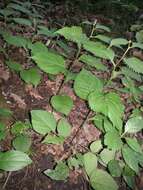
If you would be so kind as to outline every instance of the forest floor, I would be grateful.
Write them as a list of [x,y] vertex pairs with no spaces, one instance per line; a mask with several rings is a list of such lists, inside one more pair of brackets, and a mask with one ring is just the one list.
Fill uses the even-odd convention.
[[[88,190],[89,186],[82,171],[78,170],[72,171],[67,181],[63,182],[63,181],[58,182],[52,180],[45,176],[42,172],[48,168],[53,168],[55,163],[54,162],[54,158],[60,158],[64,153],[63,147],[59,145],[50,145],[40,144],[41,136],[31,130],[29,133],[32,139],[32,156],[33,164],[22,170],[10,173],[10,176],[7,177],[7,173],[0,173],[0,187],[2,187],[8,178],[5,190]],[[52,109],[49,103],[51,97],[56,94],[60,86],[63,81],[63,74],[56,76],[54,80],[49,79],[48,75],[42,73],[42,79],[39,85],[35,88],[30,85],[25,84],[20,78],[18,74],[8,69],[5,65],[5,57],[3,53],[0,53],[0,95],[1,103],[0,107],[10,108],[13,112],[14,117],[8,118],[5,122],[7,126],[11,126],[15,121],[24,121],[29,120],[29,112],[34,109],[43,109],[49,111]],[[71,97],[74,102],[74,106],[72,110],[68,116],[68,119],[72,126],[72,132],[73,136],[76,130],[83,122],[86,118],[87,114],[89,110],[85,102],[83,101],[74,94],[72,87],[72,82],[63,83],[60,93],[61,94],[65,93]],[[80,13],[72,11],[67,13],[64,9],[64,6],[60,5],[55,8],[55,12],[47,12],[47,18],[44,19],[48,26],[48,22],[53,20],[61,26],[60,22],[67,20],[75,25],[81,21],[90,19],[94,20],[95,15],[83,14],[82,16]],[[86,125],[81,129],[79,134],[76,137],[73,142],[76,149],[81,152],[84,152],[89,143],[100,138],[100,132],[89,120]],[[27,56],[25,51],[21,48],[11,48],[9,51],[9,55],[11,58],[25,66],[27,61]],[[6,140],[4,140],[0,147],[1,150],[11,150],[11,141],[12,137],[10,133],[7,136]],[[72,71],[77,72],[81,69],[82,65],[81,63],[72,66]],[[120,185],[120,189],[125,190],[126,186],[121,181],[117,181]],[[57,120],[62,116],[56,112],[53,112]],[[30,32],[25,30],[23,34],[25,36],[30,36]],[[102,16],[101,20],[104,22],[111,22],[111,20],[105,19],[104,20]],[[13,32],[17,33],[17,29],[13,29]],[[0,24],[3,25],[3,21]],[[64,23],[65,25],[68,23]]]

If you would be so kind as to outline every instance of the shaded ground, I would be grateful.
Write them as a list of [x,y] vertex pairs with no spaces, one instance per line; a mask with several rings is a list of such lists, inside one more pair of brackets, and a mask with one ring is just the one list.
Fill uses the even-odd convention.
[[[53,168],[55,163],[53,158],[61,158],[65,154],[67,149],[60,146],[44,145],[40,143],[42,137],[31,131],[29,133],[32,139],[32,154],[33,164],[25,169],[16,172],[12,172],[6,185],[6,190],[75,190],[89,190],[88,184],[83,173],[79,170],[71,172],[69,179],[65,182],[56,182],[52,180],[45,176],[42,172],[48,168]],[[17,120],[24,121],[29,119],[29,112],[33,109],[44,109],[48,111],[51,110],[49,102],[52,95],[56,94],[61,83],[62,83],[63,77],[62,75],[58,75],[53,81],[49,79],[47,75],[42,73],[42,80],[37,88],[27,85],[21,80],[17,74],[9,70],[4,64],[5,58],[1,52],[0,57],[0,80],[1,94],[0,96],[4,96],[6,102],[4,104],[10,108],[14,113],[14,118],[10,118],[10,120],[4,122],[8,123],[9,128],[13,122]],[[73,9],[69,12],[64,11],[64,6],[58,4],[53,11],[47,13],[47,17],[45,20],[48,24],[52,26],[57,25],[62,26],[63,24],[72,23],[76,24],[85,19],[94,20],[98,16],[87,14],[81,15],[76,9],[77,15]],[[60,92],[71,96],[74,102],[74,107],[69,115],[68,119],[72,126],[72,134],[71,138],[73,137],[76,131],[83,121],[87,116],[89,110],[87,106],[83,101],[76,97],[72,89],[72,82],[64,83]],[[80,130],[80,132],[74,140],[72,146],[80,152],[84,152],[90,142],[95,140],[99,138],[100,132],[88,121],[84,128]],[[21,49],[16,49],[14,48],[9,50],[9,56],[15,60],[23,65],[23,67],[28,67],[32,66],[29,63],[27,64],[26,52]],[[7,139],[0,147],[3,151],[11,149],[11,140],[12,138],[10,134],[8,134]],[[2,187],[5,182],[7,178],[7,173],[2,174],[4,175],[0,175],[0,187]],[[102,17],[98,17],[105,25],[106,23],[111,24],[112,20]],[[80,70],[82,65],[73,66],[72,70],[76,71]],[[120,185],[120,189],[124,190],[126,188],[122,181],[119,181]],[[54,111],[55,118],[58,119],[62,116]],[[28,31],[25,32],[28,32],[23,34],[27,36],[30,35]],[[128,97],[124,97],[125,101]],[[106,78],[108,76],[102,76]],[[130,110],[127,111],[129,114]],[[92,113],[89,114],[92,116]]]

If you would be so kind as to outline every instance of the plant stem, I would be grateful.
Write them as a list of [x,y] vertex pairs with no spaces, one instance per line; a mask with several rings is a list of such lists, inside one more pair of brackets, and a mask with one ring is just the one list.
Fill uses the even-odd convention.
[[120,59],[115,66],[115,70],[117,67],[125,57],[128,52],[131,48],[131,41],[129,41],[128,47]]
[[95,20],[93,24],[93,25],[90,36],[88,37],[91,38],[92,38],[95,30],[96,30],[96,26],[97,20]]

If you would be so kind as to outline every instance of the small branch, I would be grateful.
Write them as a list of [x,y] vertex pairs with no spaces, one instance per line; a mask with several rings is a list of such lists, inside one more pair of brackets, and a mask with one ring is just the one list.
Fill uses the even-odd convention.
[[5,189],[9,179],[12,173],[13,172],[9,172],[5,182],[2,188],[2,190],[4,190]]

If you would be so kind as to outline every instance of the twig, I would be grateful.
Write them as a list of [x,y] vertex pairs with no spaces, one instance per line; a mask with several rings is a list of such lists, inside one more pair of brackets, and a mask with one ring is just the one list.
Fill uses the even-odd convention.
[[5,182],[2,188],[4,190],[7,184],[10,177],[12,173],[13,172],[9,172]]

